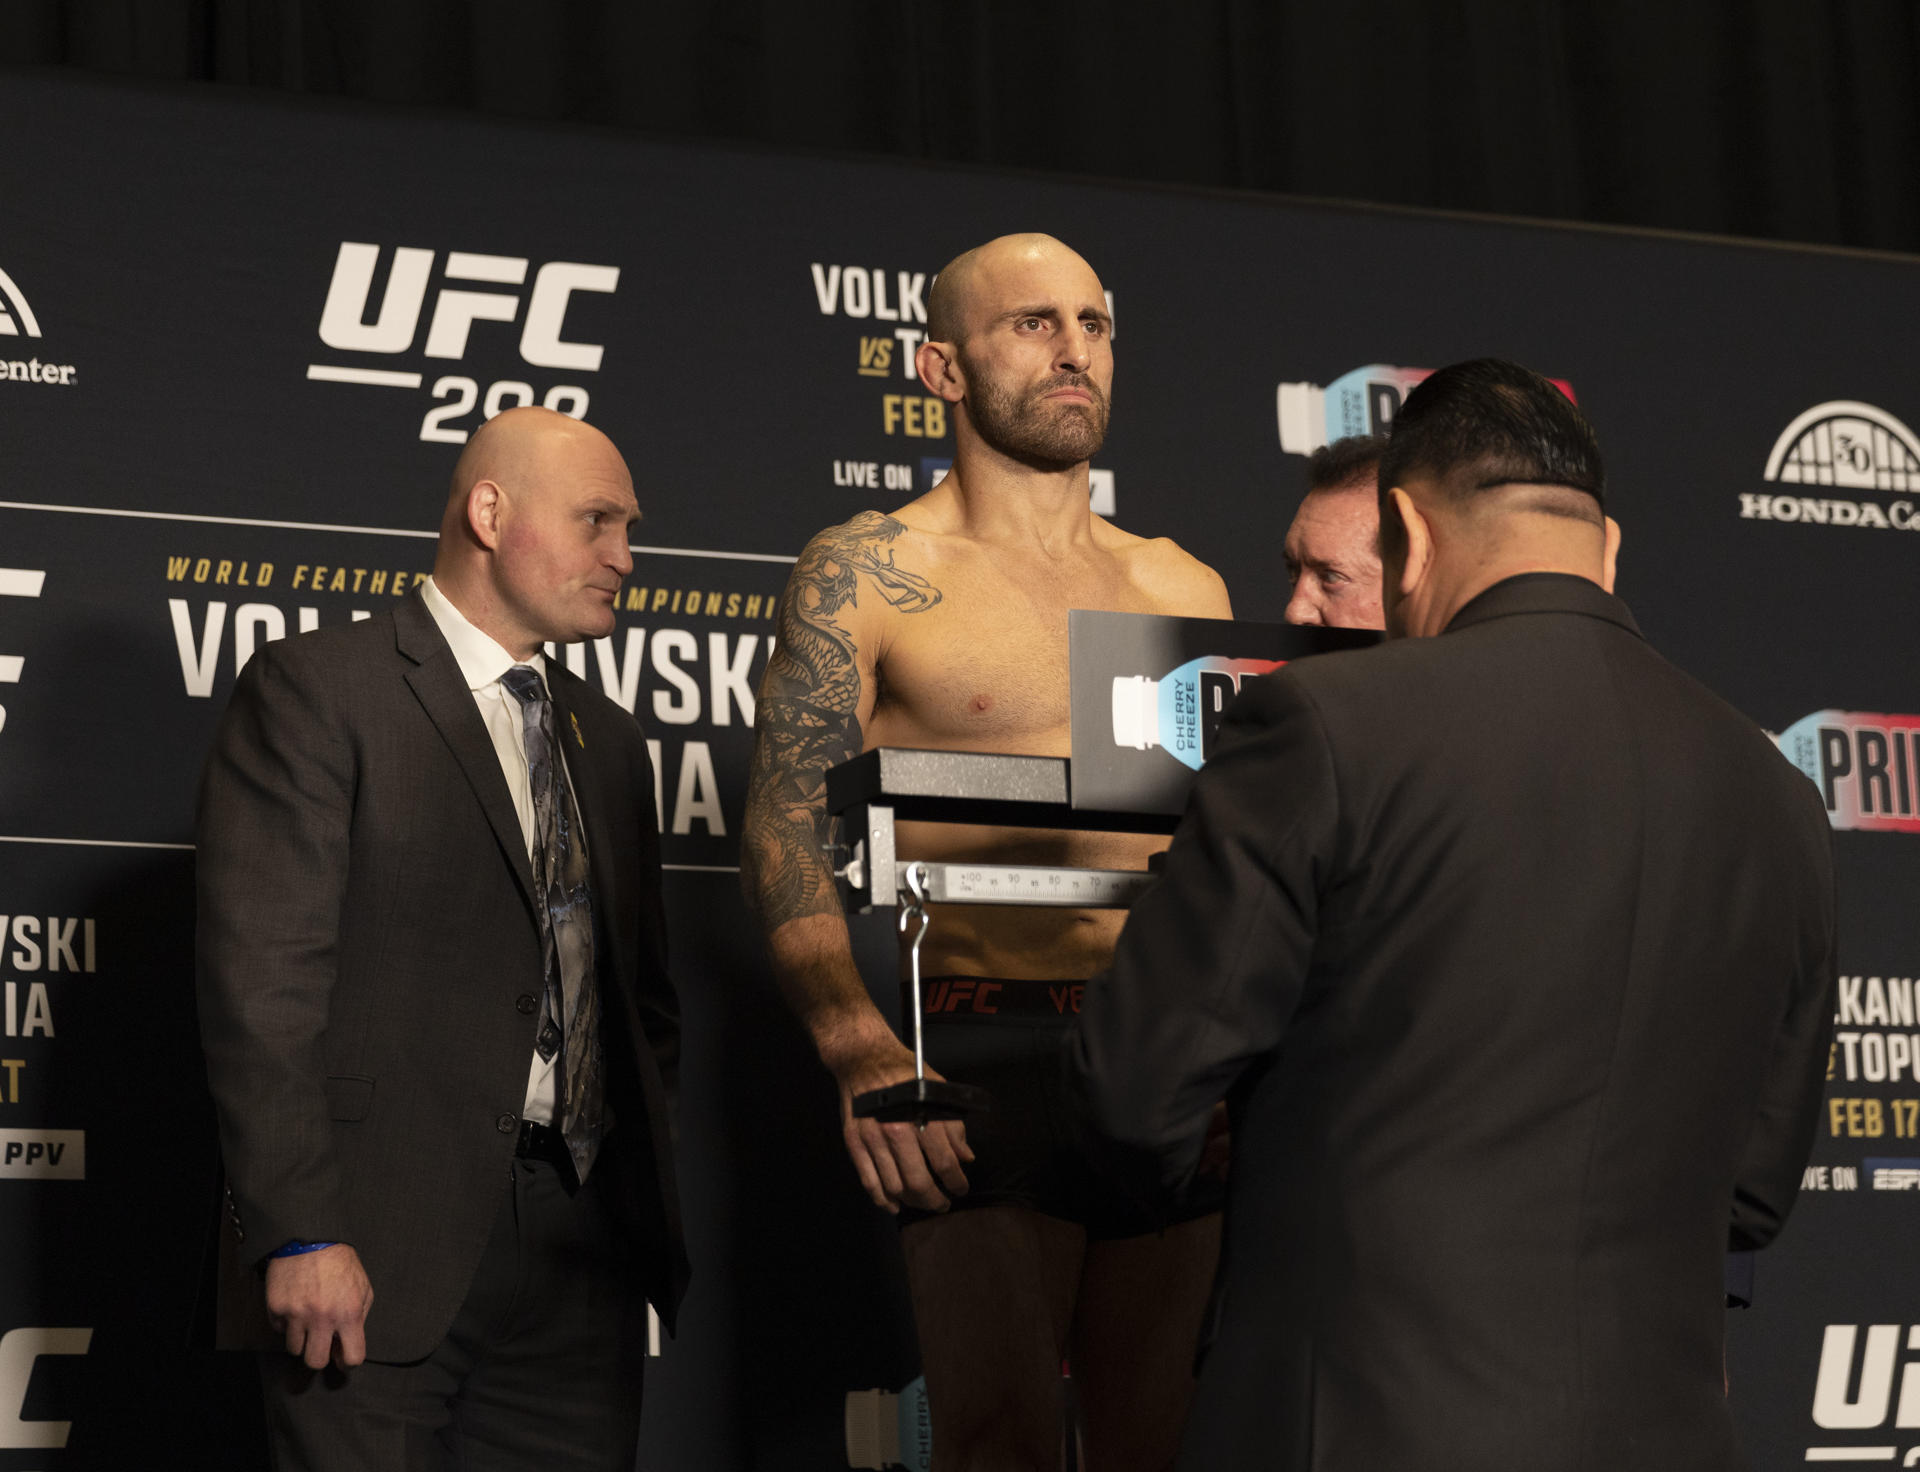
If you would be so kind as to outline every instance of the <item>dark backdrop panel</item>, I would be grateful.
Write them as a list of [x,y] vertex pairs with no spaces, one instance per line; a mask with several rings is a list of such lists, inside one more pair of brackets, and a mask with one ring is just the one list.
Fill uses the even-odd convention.
[[[1305,477],[1275,418],[1280,384],[1323,389],[1364,364],[1420,368],[1500,352],[1569,382],[1600,428],[1626,541],[1621,587],[1654,641],[1777,734],[1810,718],[1812,774],[1833,788],[1852,1010],[1808,1193],[1731,1344],[1735,1401],[1760,1468],[1801,1466],[1810,1447],[1920,1447],[1899,1406],[1920,1301],[1902,1254],[1919,1204],[1911,1002],[1920,827],[1849,827],[1861,793],[1913,814],[1873,733],[1920,709],[1911,671],[1920,400],[1904,349],[1920,272],[1899,261],[1100,186],[1078,182],[639,144],[616,136],[17,76],[0,79],[0,363],[22,365],[0,382],[0,912],[96,921],[97,974],[51,973],[47,946],[0,945],[16,1018],[0,1011],[0,1058],[21,1060],[0,1130],[85,1132],[84,1180],[0,1176],[0,1239],[19,1246],[0,1285],[0,1330],[92,1329],[89,1351],[28,1359],[24,1425],[71,1420],[66,1448],[7,1447],[11,1388],[0,1382],[0,1472],[140,1464],[162,1424],[206,1466],[259,1466],[243,1370],[182,1348],[213,1175],[191,1028],[189,854],[189,829],[194,775],[246,646],[389,604],[425,568],[458,433],[523,397],[579,407],[627,452],[646,520],[615,639],[566,657],[639,715],[658,744],[675,963],[687,1014],[685,1180],[697,1275],[682,1333],[653,1368],[645,1434],[653,1467],[839,1467],[845,1394],[909,1381],[917,1363],[891,1230],[860,1194],[840,1152],[829,1086],[773,992],[739,901],[734,866],[752,702],[788,561],[814,529],[924,492],[953,442],[906,369],[927,278],[954,252],[1005,229],[1049,229],[1085,252],[1115,296],[1116,432],[1096,460],[1123,527],[1174,538],[1223,572],[1241,617],[1277,619],[1286,598],[1278,547]],[[860,940],[884,998],[889,938],[879,921]],[[128,1346],[164,1333],[174,1362],[142,1372]],[[345,245],[374,248],[363,302]],[[144,1394],[174,1409],[150,1422],[119,1411]],[[27,1025],[37,982],[53,1029]],[[117,1243],[138,1212],[139,1251]]]
[[1341,5],[1215,0],[1172,6],[841,0],[798,6],[577,0],[564,6],[437,0],[14,0],[0,12],[0,62],[48,63],[167,80],[204,79],[378,101],[469,108],[498,115],[609,124],[650,132],[1418,205],[1920,251],[1920,107],[1912,82],[1920,55],[1920,23],[1905,0],[1814,6],[1790,0],[1676,0],[1630,7],[1599,0],[1381,0]]

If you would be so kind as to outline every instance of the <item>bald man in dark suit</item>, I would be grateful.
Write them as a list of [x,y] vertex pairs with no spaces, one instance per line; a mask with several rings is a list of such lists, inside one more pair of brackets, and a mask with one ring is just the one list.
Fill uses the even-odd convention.
[[678,1049],[677,1007],[667,973],[651,760],[633,717],[542,656],[541,645],[608,634],[637,508],[626,466],[604,434],[564,416],[530,408],[501,415],[479,431],[456,467],[433,576],[385,615],[267,645],[244,669],[205,770],[199,817],[199,1014],[229,1183],[222,1340],[261,1350],[269,1425],[280,1468],[632,1468],[651,1300],[670,1325],[686,1276],[667,1114]]

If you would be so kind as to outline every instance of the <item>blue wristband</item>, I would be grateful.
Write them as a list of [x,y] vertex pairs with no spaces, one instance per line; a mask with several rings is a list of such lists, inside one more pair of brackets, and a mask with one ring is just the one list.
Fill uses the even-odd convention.
[[307,1241],[293,1240],[268,1255],[270,1259],[278,1259],[300,1255],[331,1247],[338,1244],[327,1241]]

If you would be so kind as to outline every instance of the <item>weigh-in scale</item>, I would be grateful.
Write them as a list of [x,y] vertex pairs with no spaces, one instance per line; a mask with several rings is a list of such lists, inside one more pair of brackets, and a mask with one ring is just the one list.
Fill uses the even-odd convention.
[[989,1107],[985,1090],[925,1077],[924,1020],[919,948],[927,930],[929,904],[979,904],[1089,908],[1128,908],[1153,879],[1151,872],[901,859],[895,840],[897,820],[985,825],[1170,834],[1178,815],[1078,809],[1071,805],[1069,760],[1062,758],[879,747],[826,772],[827,809],[842,821],[848,861],[836,871],[849,912],[898,907],[901,933],[914,926],[909,967],[914,1078],[857,1096],[852,1105],[855,1116],[909,1122],[962,1117]]
[[901,819],[1004,827],[1172,834],[1208,741],[1204,735],[1179,758],[1159,744],[1169,738],[1156,727],[1152,740],[1121,720],[1126,691],[1172,693],[1185,675],[1189,715],[1213,731],[1246,673],[1268,670],[1297,658],[1372,645],[1380,635],[1365,631],[1083,610],[1068,613],[1072,758],[889,748],[871,750],[826,772],[827,807],[843,824],[842,898],[850,912],[899,907],[901,934],[914,927],[909,969],[915,1078],[855,1097],[854,1113],[887,1121],[953,1118],[986,1107],[984,1091],[925,1077],[919,944],[926,932],[929,904],[977,904],[1104,908],[1130,908],[1154,877],[1148,872],[902,859],[895,842],[895,823]]

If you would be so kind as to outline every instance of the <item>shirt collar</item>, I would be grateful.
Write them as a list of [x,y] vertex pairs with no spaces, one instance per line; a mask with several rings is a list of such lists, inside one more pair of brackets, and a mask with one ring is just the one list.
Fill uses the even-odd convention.
[[517,660],[491,637],[466,618],[429,576],[421,586],[423,602],[448,644],[470,690],[476,691],[496,685],[505,672],[516,664],[525,663],[537,670],[545,683],[546,664],[545,655],[537,650],[529,660]]

